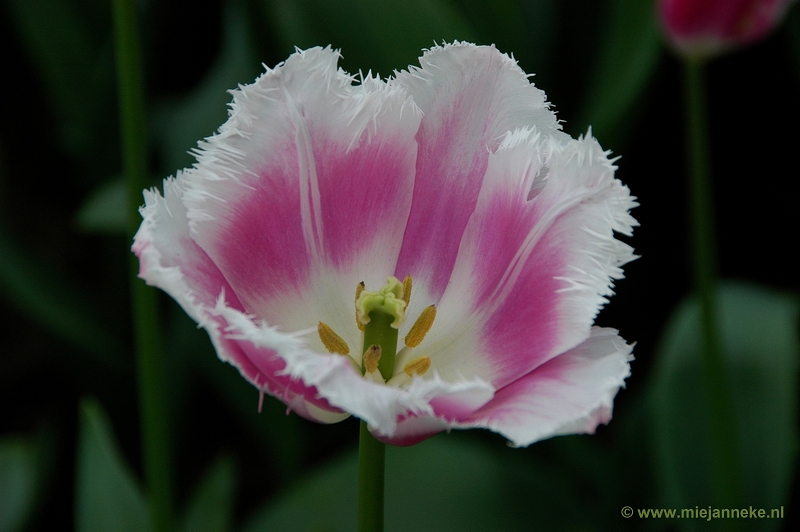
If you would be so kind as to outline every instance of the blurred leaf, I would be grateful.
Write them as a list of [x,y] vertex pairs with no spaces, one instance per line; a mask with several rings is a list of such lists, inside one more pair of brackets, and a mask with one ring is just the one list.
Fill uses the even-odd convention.
[[72,153],[84,153],[92,148],[93,123],[98,114],[92,110],[99,109],[98,100],[105,91],[101,89],[108,86],[115,74],[109,62],[111,57],[107,46],[93,35],[74,2],[65,2],[61,0],[9,0],[7,3],[17,30],[42,79],[43,85],[63,121],[61,136],[63,145]]
[[38,493],[42,487],[38,485],[41,477],[38,445],[35,441],[25,438],[6,437],[0,440],[0,532],[11,532],[23,529],[34,507]]
[[118,355],[127,351],[119,340],[101,325],[101,321],[97,318],[85,296],[73,282],[44,265],[25,255],[23,251],[11,242],[0,227],[0,292],[12,303],[53,333],[74,345],[110,368],[118,369],[120,365]]
[[343,57],[341,64],[344,69],[351,72],[371,70],[386,77],[396,70],[417,62],[423,48],[430,48],[437,42],[458,40],[477,41],[476,33],[452,3],[442,0],[390,0],[378,2],[371,0],[262,0],[285,55],[294,51],[294,47],[305,48],[330,45],[341,50]]
[[800,81],[800,8],[796,7],[790,8],[785,21],[785,34],[794,62],[794,68],[797,80]]
[[352,453],[348,453],[347,457],[325,467],[319,467],[311,478],[299,484],[287,495],[256,513],[242,529],[246,532],[253,532],[279,530],[287,532],[298,531],[323,531],[354,530],[356,522],[356,479],[357,457]]
[[234,460],[229,457],[221,457],[208,471],[189,500],[182,528],[183,532],[223,532],[232,530],[232,514],[236,485],[236,474]]
[[127,191],[124,179],[120,178],[115,178],[104,183],[91,193],[78,210],[76,217],[77,226],[82,232],[91,233],[125,234],[127,230]]
[[633,107],[638,101],[654,71],[661,53],[660,36],[656,22],[654,2],[636,0],[612,0],[609,10],[609,15],[593,79],[587,90],[581,119],[575,122],[579,129],[575,134],[585,132],[590,125],[596,138],[607,139],[621,135],[626,124],[630,123]]
[[[582,522],[583,516],[568,509],[578,507],[571,492],[574,488],[571,477],[557,472],[554,476],[547,471],[548,467],[530,467],[531,461],[523,462],[524,450],[504,448],[505,453],[497,453],[444,436],[438,436],[412,447],[402,448],[387,445],[385,509],[386,531],[434,530],[438,532],[457,531],[512,531],[529,529],[534,522],[538,530],[567,529],[567,523]],[[302,482],[275,503],[259,511],[243,528],[247,532],[278,530],[285,531],[347,531],[356,529],[357,457],[355,453],[348,453],[345,457],[316,471],[313,476]]]
[[[768,510],[786,505],[793,475],[796,469],[797,434],[798,359],[800,352],[798,340],[798,299],[750,285],[729,283],[722,285],[718,296],[727,376],[736,415],[745,505]],[[707,425],[700,350],[699,314],[696,299],[682,303],[668,324],[660,349],[653,388],[654,402],[652,415],[654,442],[664,507],[683,508],[707,507],[712,504],[711,479],[713,459]],[[740,522],[744,530],[778,530],[782,521],[773,519],[751,519]],[[677,522],[684,531],[702,527],[692,519]]]
[[188,152],[197,146],[198,141],[211,135],[227,120],[228,105],[233,100],[227,91],[235,88],[240,84],[252,83],[261,68],[251,45],[245,13],[239,2],[231,1],[225,4],[222,48],[216,61],[206,78],[190,95],[179,101],[162,101],[155,110],[152,125],[162,150],[164,166],[168,172],[187,167],[194,163],[194,158]]
[[114,437],[107,417],[100,406],[96,401],[87,399],[81,402],[80,413],[80,429],[78,447],[76,485],[75,528],[77,532],[132,532],[137,531],[146,532],[150,530],[149,514],[145,499],[119,449]]

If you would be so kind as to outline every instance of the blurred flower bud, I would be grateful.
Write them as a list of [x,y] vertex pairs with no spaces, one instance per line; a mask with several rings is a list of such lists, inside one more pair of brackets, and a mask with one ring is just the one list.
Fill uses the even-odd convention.
[[682,55],[700,59],[712,57],[730,49],[749,44],[766,36],[778,23],[786,12],[791,0],[659,0],[658,4],[660,19],[671,44]]

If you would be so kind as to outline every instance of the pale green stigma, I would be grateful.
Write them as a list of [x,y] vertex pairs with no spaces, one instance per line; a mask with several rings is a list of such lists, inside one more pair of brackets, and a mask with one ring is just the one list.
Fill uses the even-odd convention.
[[357,318],[359,322],[366,325],[370,322],[370,313],[377,311],[393,318],[391,325],[392,328],[397,329],[401,326],[405,319],[405,312],[407,304],[403,297],[403,285],[397,278],[390,276],[387,280],[387,284],[376,292],[365,290],[361,290],[356,301],[356,310]]

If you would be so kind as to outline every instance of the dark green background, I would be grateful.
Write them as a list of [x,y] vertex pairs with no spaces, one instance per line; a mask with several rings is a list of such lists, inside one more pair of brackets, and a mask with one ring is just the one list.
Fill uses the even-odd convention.
[[[553,103],[565,130],[575,137],[592,128],[601,144],[621,157],[617,174],[642,204],[633,213],[641,224],[630,241],[642,258],[627,266],[610,305],[600,313],[597,324],[618,328],[625,339],[637,342],[631,376],[615,402],[615,419],[595,436],[561,437],[520,450],[511,449],[496,435],[479,431],[441,435],[410,449],[390,449],[388,456],[387,530],[715,530],[719,522],[622,519],[620,508],[709,506],[710,457],[691,303],[679,304],[690,292],[680,61],[663,46],[652,3],[640,0],[417,0],[374,2],[366,0],[226,0],[201,5],[188,0],[140,1],[153,184],[193,161],[186,152],[226,120],[227,89],[252,81],[265,64],[273,67],[298,47],[329,44],[343,51],[342,68],[387,74],[415,63],[423,48],[456,39],[491,44],[514,56]],[[139,431],[126,273],[130,241],[125,235],[110,3],[100,0],[5,0],[0,7],[2,86],[0,120],[0,530],[140,530],[143,517]],[[786,520],[739,521],[740,530],[791,530],[798,522],[797,427],[798,327],[797,202],[800,90],[800,14],[795,6],[780,28],[765,41],[714,60],[707,67],[715,202],[721,276],[727,280],[722,295],[728,370],[736,406],[745,503],[786,509]],[[260,416],[256,412],[258,393],[231,368],[217,360],[206,337],[166,295],[162,306],[169,358],[169,404],[180,519],[185,530],[350,530],[355,516],[354,461],[358,420],[323,427],[289,415],[279,401],[268,399]]]

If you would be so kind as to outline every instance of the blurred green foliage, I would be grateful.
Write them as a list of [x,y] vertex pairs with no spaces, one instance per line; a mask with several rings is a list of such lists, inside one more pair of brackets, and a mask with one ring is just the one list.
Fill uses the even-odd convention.
[[149,514],[145,499],[116,442],[109,423],[101,408],[95,401],[86,400],[81,403],[80,412],[80,430],[77,457],[75,505],[75,529],[79,532],[101,531],[146,532],[149,528]]
[[41,471],[42,467],[39,446],[33,438],[11,437],[5,437],[0,440],[0,530],[18,530],[22,528],[34,509],[37,496],[41,490]]
[[[457,39],[495,45],[514,57],[548,95],[570,135],[584,134],[590,125],[603,146],[624,154],[619,173],[643,204],[634,214],[643,223],[632,242],[644,258],[628,267],[613,304],[598,319],[638,343],[629,386],[617,399],[614,422],[594,437],[568,436],[522,449],[508,449],[498,437],[482,432],[442,435],[410,449],[390,449],[387,464],[387,530],[704,530],[705,522],[623,519],[619,509],[708,505],[709,457],[705,433],[691,301],[678,302],[689,291],[684,254],[683,165],[678,68],[662,47],[651,2],[642,0],[388,0],[219,0],[202,7],[187,0],[139,3],[148,86],[152,184],[194,161],[188,151],[225,121],[228,91],[282,60],[297,47],[330,44],[342,50],[344,70],[389,74],[416,62],[422,48]],[[0,530],[145,530],[147,510],[140,486],[139,442],[126,279],[125,194],[121,181],[110,8],[105,0],[9,0],[0,6],[0,38],[7,53],[0,144],[0,405]],[[782,193],[790,174],[781,165],[799,140],[788,117],[800,115],[800,17],[795,6],[783,30],[764,43],[721,60],[709,68],[722,274],[766,283],[782,293],[741,285],[726,286],[721,295],[728,367],[736,401],[747,505],[788,508],[785,521],[743,521],[741,530],[790,530],[797,496],[797,281],[790,268],[792,195]],[[168,395],[183,530],[351,530],[355,509],[355,421],[321,427],[286,414],[283,404],[266,398],[262,414],[255,412],[259,394],[230,367],[219,363],[207,339],[172,301],[163,298],[170,379]]]
[[[797,327],[800,309],[797,298],[745,284],[729,284],[722,287],[718,296],[727,375],[735,408],[744,501],[755,507],[768,509],[778,506],[776,501],[787,501],[796,466],[798,439],[798,359],[800,348]],[[664,507],[724,507],[713,496],[713,462],[702,378],[698,301],[688,300],[679,306],[666,328],[653,377],[651,418],[653,422],[652,441]],[[781,530],[780,521],[765,519],[747,527],[748,530]],[[695,521],[683,528],[690,530],[703,529]]]

